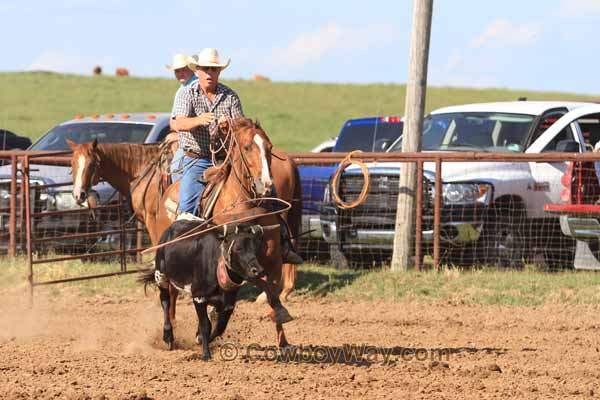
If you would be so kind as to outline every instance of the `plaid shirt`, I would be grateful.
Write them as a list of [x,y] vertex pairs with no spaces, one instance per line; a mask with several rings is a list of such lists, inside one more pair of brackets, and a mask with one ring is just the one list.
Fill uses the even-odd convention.
[[[215,119],[211,125],[216,123],[221,116],[225,116],[235,118],[244,116],[240,100],[237,94],[228,87],[220,83],[217,84],[214,102],[211,102],[198,85],[197,81],[184,88],[177,93],[174,103],[173,116],[195,117],[207,112],[213,112],[215,115]],[[179,147],[185,150],[194,152],[203,157],[210,158],[210,126],[200,126],[188,131],[179,131]]]

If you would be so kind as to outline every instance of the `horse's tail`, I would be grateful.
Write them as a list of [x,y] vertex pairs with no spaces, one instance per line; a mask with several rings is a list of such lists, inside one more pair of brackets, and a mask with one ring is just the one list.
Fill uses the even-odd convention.
[[288,213],[288,226],[290,230],[291,237],[295,240],[299,236],[302,222],[302,185],[299,170],[295,162],[291,160],[294,173],[294,184],[292,202],[292,206]]

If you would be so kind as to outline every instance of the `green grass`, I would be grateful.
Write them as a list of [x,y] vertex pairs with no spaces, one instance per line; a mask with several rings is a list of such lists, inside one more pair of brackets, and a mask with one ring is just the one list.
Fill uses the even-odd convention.
[[[170,111],[177,83],[174,79],[152,79],[104,76],[91,77],[40,72],[0,73],[0,127],[28,136],[35,140],[51,127],[78,114],[84,115],[127,112]],[[244,80],[223,80],[240,94],[246,116],[259,119],[275,144],[289,151],[305,151],[324,140],[337,135],[344,121],[350,118],[380,115],[403,115],[404,109],[405,85],[373,84],[368,85],[260,82]],[[443,106],[476,102],[514,100],[524,95],[531,100],[590,99],[594,97],[565,93],[533,92],[498,89],[471,89],[440,87],[428,88],[426,110],[430,111]]]
[[[335,301],[389,301],[393,302],[410,301],[447,304],[469,304],[523,306],[534,306],[546,304],[600,304],[600,274],[589,271],[566,271],[558,273],[547,273],[530,268],[520,271],[495,269],[491,268],[476,270],[443,269],[439,271],[431,270],[419,272],[393,273],[386,269],[370,271],[339,270],[326,266],[307,265],[299,268],[295,295],[311,298],[327,297]],[[34,290],[46,290],[55,297],[67,289],[70,294],[74,289],[84,296],[104,295],[115,296],[129,296],[133,293],[141,293],[142,286],[135,281],[139,274],[129,275],[54,285]],[[34,275],[37,282],[91,274],[105,273],[119,270],[119,263],[90,263],[78,261],[69,261],[50,265],[44,264],[35,266]],[[0,293],[5,290],[27,289],[27,261],[23,258],[12,259],[0,258]],[[243,288],[240,294],[241,298],[252,298],[258,294],[257,289],[249,285]]]

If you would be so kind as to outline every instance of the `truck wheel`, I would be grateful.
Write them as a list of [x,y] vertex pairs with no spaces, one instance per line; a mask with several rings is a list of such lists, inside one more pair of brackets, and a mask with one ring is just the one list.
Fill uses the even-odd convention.
[[335,268],[340,269],[346,269],[350,268],[350,264],[347,256],[343,252],[339,244],[330,244],[329,247],[330,262]]
[[546,268],[550,270],[561,270],[574,268],[576,241],[570,237],[565,236],[562,232],[558,223],[556,223],[550,226],[549,239],[544,249],[544,259]]
[[506,268],[522,268],[523,264],[524,250],[527,245],[522,229],[523,214],[516,212],[510,212],[500,209],[492,212],[490,217],[484,226],[478,245],[478,258],[486,265],[496,266]]

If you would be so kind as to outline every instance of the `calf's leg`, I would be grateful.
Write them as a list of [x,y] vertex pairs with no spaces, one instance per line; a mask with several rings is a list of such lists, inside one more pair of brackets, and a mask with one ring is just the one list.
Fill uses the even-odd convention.
[[207,311],[207,303],[194,301],[195,308],[199,321],[201,330],[202,340],[202,345],[203,349],[202,360],[207,361],[211,358],[209,347],[209,340],[211,329],[211,323]]
[[163,334],[163,340],[166,344],[168,350],[173,350],[174,340],[173,330],[171,322],[169,310],[170,308],[170,301],[169,290],[161,287],[159,287],[160,293],[160,299],[164,317]]
[[227,326],[231,316],[234,310],[237,297],[237,290],[232,291],[224,293],[224,305],[223,309],[218,311],[218,317],[215,328],[212,332],[210,337],[210,341],[213,341],[217,337],[221,336],[224,332]]

